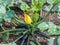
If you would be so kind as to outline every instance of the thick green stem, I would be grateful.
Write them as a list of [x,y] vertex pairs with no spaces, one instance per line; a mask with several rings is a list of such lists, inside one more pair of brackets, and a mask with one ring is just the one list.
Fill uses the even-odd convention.
[[19,23],[23,23],[25,22],[16,18],[13,18]]
[[16,26],[18,25],[14,22],[10,22],[14,25]]
[[30,41],[28,36],[27,45],[29,45]]
[[16,18],[19,19],[21,19],[17,16],[16,14]]
[[16,42],[26,34],[29,30],[28,30],[24,32],[23,35],[18,38],[14,41],[12,42]]
[[16,19],[18,18],[13,18],[18,22],[21,23],[20,20]]
[[7,32],[16,31],[23,30],[27,30],[25,29],[9,29],[11,30],[7,30],[0,32],[0,34],[6,33]]
[[3,31],[4,30],[5,31],[4,27],[1,25],[0,25]]
[[21,36],[14,41],[12,42],[17,42],[19,39],[23,37],[24,36]]

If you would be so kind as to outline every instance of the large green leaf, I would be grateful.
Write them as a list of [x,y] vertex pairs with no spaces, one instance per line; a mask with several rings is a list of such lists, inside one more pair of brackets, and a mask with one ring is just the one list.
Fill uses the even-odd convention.
[[57,35],[57,29],[53,29],[52,28],[48,29],[48,35]]
[[59,35],[60,33],[60,26],[56,26],[53,22],[47,22],[49,23],[44,22],[40,24],[39,23],[38,28],[42,31],[44,31],[48,29],[47,33],[48,31],[48,35]]
[[57,27],[54,23],[50,22],[48,22],[49,27],[48,31],[48,35],[53,35],[57,34],[57,28],[56,30]]
[[55,29],[56,27],[56,25],[52,22],[48,22],[49,29],[50,28]]
[[[11,10],[7,11],[6,8],[6,6],[12,3],[14,1],[12,0],[1,0],[0,5],[0,22],[2,22],[4,18],[4,20],[10,22],[12,17],[16,14],[15,13],[14,11],[9,11]],[[7,12],[7,13],[6,14],[6,12]]]
[[[0,14],[1,19],[4,19],[4,21],[6,21],[6,22],[11,22],[11,19],[16,16],[15,12],[13,10],[8,10],[4,15],[3,13]],[[3,20],[2,20],[3,21]]]
[[42,31],[44,31],[48,29],[48,26],[46,22],[44,22],[40,24],[39,23],[38,28]]

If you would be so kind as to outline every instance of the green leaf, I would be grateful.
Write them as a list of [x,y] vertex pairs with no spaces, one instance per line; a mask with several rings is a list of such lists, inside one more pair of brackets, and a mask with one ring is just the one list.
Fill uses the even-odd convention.
[[49,29],[48,30],[48,35],[53,35],[57,34],[57,28],[56,30],[57,26],[52,22],[48,22]]
[[6,14],[2,13],[0,13],[0,22],[4,21],[3,20],[6,16]]
[[14,1],[12,0],[1,0],[0,4],[4,5],[6,8],[6,5],[10,4]]
[[15,12],[13,10],[9,10],[5,13],[7,14],[7,18],[12,18],[16,16]]
[[34,23],[38,21],[39,17],[39,15],[40,14],[36,13],[32,15],[32,19]]
[[54,38],[52,36],[49,40],[48,38],[48,45],[55,45],[53,44],[54,42]]
[[47,3],[52,4],[57,0],[47,0]]
[[58,38],[58,45],[60,45],[60,35]]
[[39,11],[39,9],[37,8],[38,7],[33,5],[31,9],[33,11]]
[[57,26],[57,29],[60,30],[60,26]]
[[56,25],[52,22],[48,22],[48,24],[49,28],[54,29],[56,29]]
[[2,37],[3,40],[8,40],[9,38],[9,33],[4,33]]
[[55,29],[57,29],[56,34],[59,35],[60,33],[60,26],[56,26],[58,27]]
[[24,11],[29,9],[30,7],[24,2],[22,2],[20,6],[20,8]]
[[38,7],[41,12],[43,5],[43,1],[42,0],[38,0],[39,4]]
[[57,29],[55,29],[49,28],[48,31],[48,35],[57,35]]
[[43,22],[39,24],[38,27],[41,31],[44,31],[48,29],[48,26],[46,22]]
[[37,8],[38,0],[32,0],[31,10],[34,11],[38,11],[40,9]]
[[55,0],[59,3],[60,3],[60,0]]
[[42,6],[43,4],[42,0],[32,0],[31,10],[34,11],[36,11],[37,12],[42,10]]
[[[5,22],[11,22],[11,18],[15,17],[16,15],[14,11],[12,10],[10,10],[4,13],[1,12],[0,15],[0,21],[1,23],[4,19]],[[4,10],[3,9],[3,11],[4,11]]]
[[4,5],[0,5],[0,13],[4,13],[5,14],[6,13],[6,9]]
[[4,19],[5,22],[11,22],[11,18],[7,18],[7,14],[1,13],[0,14],[0,21],[1,23]]

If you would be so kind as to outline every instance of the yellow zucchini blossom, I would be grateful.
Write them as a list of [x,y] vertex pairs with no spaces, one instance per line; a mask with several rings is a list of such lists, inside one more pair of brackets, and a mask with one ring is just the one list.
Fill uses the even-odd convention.
[[32,19],[31,18],[28,14],[24,14],[24,20],[27,24],[31,24],[32,23]]

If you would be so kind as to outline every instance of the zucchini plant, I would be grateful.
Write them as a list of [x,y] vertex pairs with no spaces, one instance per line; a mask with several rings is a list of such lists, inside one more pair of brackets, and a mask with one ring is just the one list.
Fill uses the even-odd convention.
[[[2,28],[2,32],[1,30],[0,34],[2,34],[2,36],[3,40],[7,40],[6,41],[10,38],[9,37],[10,34],[19,35],[19,37],[17,37],[17,39],[13,41],[13,44],[14,45],[14,44],[17,45],[14,43],[18,41],[19,40],[20,40],[20,44],[18,45],[24,45],[26,42],[26,45],[41,45],[39,41],[36,39],[38,34],[39,35],[40,35],[48,39],[50,38],[50,35],[59,35],[60,33],[59,34],[60,28],[59,29],[60,26],[57,26],[51,22],[45,22],[46,19],[49,15],[54,7],[59,3],[60,3],[60,0],[56,0],[51,4],[53,5],[50,9],[47,14],[44,18],[41,18],[43,9],[43,5],[47,2],[43,2],[43,0],[32,0],[30,5],[29,5],[25,2],[24,2],[21,0],[16,0],[18,1],[14,0],[4,0],[6,1],[1,0],[0,5],[0,27]],[[24,13],[23,14],[23,19],[19,18],[15,12],[14,10],[10,9],[11,2],[12,4],[14,2],[18,2],[22,4],[19,5],[14,7],[17,7],[21,9]],[[7,30],[3,27],[4,23],[12,24],[15,25],[15,26]],[[42,32],[46,31],[48,32],[47,36],[45,33]],[[7,45],[11,45],[12,43],[10,43]],[[47,1],[49,0],[45,0]],[[12,21],[13,19],[13,23]],[[7,2],[8,2],[8,3],[7,4]],[[14,21],[15,21],[15,22],[14,23]],[[57,29],[58,29],[58,30],[57,31]],[[53,32],[54,32],[54,33],[53,34]],[[58,32],[58,33],[57,34],[57,32]]]

